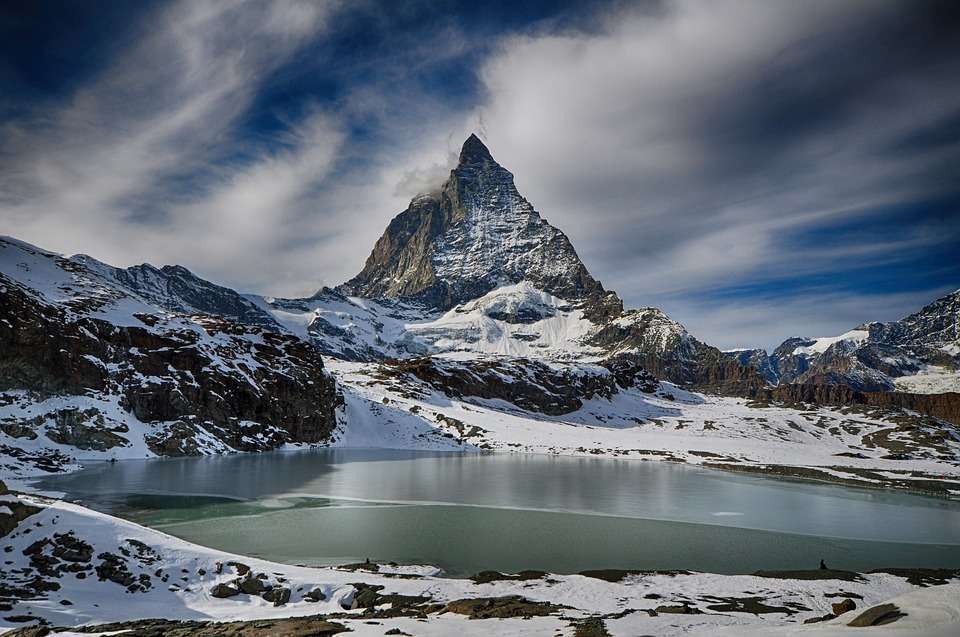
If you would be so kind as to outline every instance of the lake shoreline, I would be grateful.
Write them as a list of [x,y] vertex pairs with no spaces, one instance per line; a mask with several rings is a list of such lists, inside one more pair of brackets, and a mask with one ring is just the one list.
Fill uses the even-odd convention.
[[[2,496],[9,507],[35,507],[4,539],[19,567],[5,572],[5,579],[32,567],[45,582],[38,597],[19,600],[0,616],[0,625],[10,628],[46,622],[46,626],[85,627],[84,632],[106,630],[112,622],[129,622],[150,617],[165,619],[113,627],[146,631],[150,626],[196,631],[274,629],[298,624],[319,634],[320,621],[351,629],[357,635],[382,635],[386,629],[427,636],[482,630],[506,634],[566,634],[586,625],[598,626],[612,635],[652,632],[659,635],[775,634],[778,629],[816,618],[826,625],[848,622],[881,603],[913,594],[942,597],[940,590],[960,591],[960,569],[887,569],[871,573],[829,570],[773,572],[731,576],[687,571],[645,571],[610,569],[566,575],[527,571],[512,575],[489,571],[458,579],[438,577],[435,569],[365,562],[326,568],[304,568],[221,552],[179,540],[166,534],[63,501],[11,492]],[[849,599],[854,607],[833,620],[833,605]],[[247,586],[254,576],[271,588],[262,595]],[[66,530],[75,557],[55,549],[68,540],[57,531]],[[81,579],[73,574],[89,571],[91,576]]]
[[[172,534],[201,545],[290,564],[328,565],[365,559],[436,564],[457,578],[485,569],[508,571],[535,569],[568,574],[599,567],[682,568],[735,575],[771,568],[793,569],[814,567],[821,558],[846,568],[868,570],[894,563],[928,567],[960,566],[954,531],[960,523],[954,501],[890,491],[880,497],[861,489],[820,484],[796,484],[721,471],[709,467],[528,454],[468,454],[410,450],[317,450],[254,455],[246,454],[199,461],[189,458],[90,465],[87,470],[34,486],[110,514]],[[506,551],[489,538],[502,538]]]

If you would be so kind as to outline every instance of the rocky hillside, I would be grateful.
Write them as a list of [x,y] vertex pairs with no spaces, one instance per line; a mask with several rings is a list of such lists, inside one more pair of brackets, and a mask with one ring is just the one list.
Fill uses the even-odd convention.
[[[187,300],[189,291],[207,290],[222,291],[219,297],[198,292],[197,304],[232,303],[233,309],[256,320],[259,309],[240,296],[199,280],[182,269],[142,266],[129,270],[110,269],[88,258],[68,259],[12,239],[0,239],[0,448],[16,464],[49,469],[68,461],[77,449],[110,457],[196,454],[219,451],[271,449],[287,442],[316,442],[324,440],[335,427],[336,389],[315,348],[278,327],[270,328],[222,316],[167,309],[176,299],[171,289]],[[155,304],[162,290],[164,305]]]
[[759,348],[754,349],[740,349],[724,351],[724,355],[730,358],[734,359],[742,365],[752,367],[758,372],[769,385],[775,385],[779,383],[780,378],[774,360],[770,357],[765,349]]
[[864,392],[896,390],[924,394],[960,391],[960,289],[935,301],[915,313],[900,320],[886,323],[875,322],[862,325],[839,336],[818,338],[792,337],[777,347],[770,358],[776,382],[784,384],[840,384]]
[[380,368],[381,377],[401,377],[408,375],[451,398],[484,398],[501,400],[528,411],[551,415],[561,415],[573,412],[583,407],[585,401],[598,397],[609,398],[623,390],[633,388],[648,394],[667,393],[652,375],[643,368],[636,357],[624,355],[605,360],[601,365],[551,365],[532,359],[494,357],[482,359],[458,361],[437,357],[424,357],[386,361]]

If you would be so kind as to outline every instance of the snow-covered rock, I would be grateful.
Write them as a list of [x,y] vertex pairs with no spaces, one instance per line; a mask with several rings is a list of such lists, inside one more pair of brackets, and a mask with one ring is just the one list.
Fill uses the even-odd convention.
[[[320,442],[335,428],[335,388],[315,348],[271,322],[272,328],[242,322],[218,315],[179,312],[153,304],[154,285],[144,297],[117,279],[118,271],[86,259],[71,260],[12,239],[0,239],[0,449],[9,461],[5,474],[57,469],[75,457],[135,457],[269,449],[290,442]],[[192,289],[220,289],[202,282]]]

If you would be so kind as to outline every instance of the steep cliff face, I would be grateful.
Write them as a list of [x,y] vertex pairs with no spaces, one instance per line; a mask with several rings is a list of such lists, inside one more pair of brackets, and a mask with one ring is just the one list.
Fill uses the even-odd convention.
[[603,288],[587,271],[566,235],[543,220],[530,203],[517,191],[512,174],[495,161],[486,146],[472,134],[463,145],[457,167],[438,191],[417,196],[407,209],[394,218],[374,247],[362,271],[341,288],[348,294],[370,298],[388,298],[419,302],[433,309],[446,310],[504,285],[527,281],[544,291],[569,301],[581,301],[603,293]]
[[216,449],[265,450],[289,442],[318,442],[327,438],[335,426],[336,388],[314,347],[290,334],[213,315],[173,313],[153,305],[78,260],[66,259],[19,242],[0,239],[0,406],[0,427],[5,437],[95,451],[132,450],[140,444],[161,455],[194,454]]
[[728,358],[733,359],[743,366],[753,367],[768,384],[775,385],[779,382],[779,375],[774,362],[765,349],[756,348],[758,349],[741,349],[724,351],[724,355]]
[[[782,385],[771,388],[763,388],[754,393],[754,397],[790,403],[800,403],[843,406],[861,405],[886,409],[902,409],[935,417],[945,421],[960,424],[960,393],[952,392],[936,394],[918,394],[894,391],[859,391],[842,384],[820,384],[809,383]],[[942,436],[946,439],[952,439],[945,429]]]

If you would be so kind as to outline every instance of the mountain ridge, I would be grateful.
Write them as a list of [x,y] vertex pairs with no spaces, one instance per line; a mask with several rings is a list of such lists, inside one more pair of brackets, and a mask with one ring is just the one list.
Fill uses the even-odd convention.
[[[844,384],[858,391],[890,391],[894,390],[934,393],[960,390],[960,289],[932,301],[917,311],[895,321],[882,322],[874,321],[863,323],[839,336],[816,338],[797,336],[787,338],[769,354],[768,376],[773,384]],[[768,353],[760,348],[737,353],[727,352],[729,356],[761,361]]]
[[[279,327],[247,323],[221,314],[169,309],[178,302],[174,295],[165,297],[161,305],[152,296],[164,288],[123,276],[132,272],[149,275],[152,284],[176,279],[172,291],[221,290],[221,299],[239,299],[238,293],[185,274],[185,269],[162,270],[144,265],[124,271],[86,257],[69,259],[18,240],[0,238],[0,412],[0,430],[15,446],[0,445],[0,455],[15,457],[21,469],[32,465],[51,472],[70,458],[61,451],[52,451],[48,445],[102,454],[103,458],[158,455],[188,455],[272,449],[290,442],[315,443],[328,439],[336,426],[336,387],[316,349]],[[134,289],[125,288],[124,281],[136,283]]]

